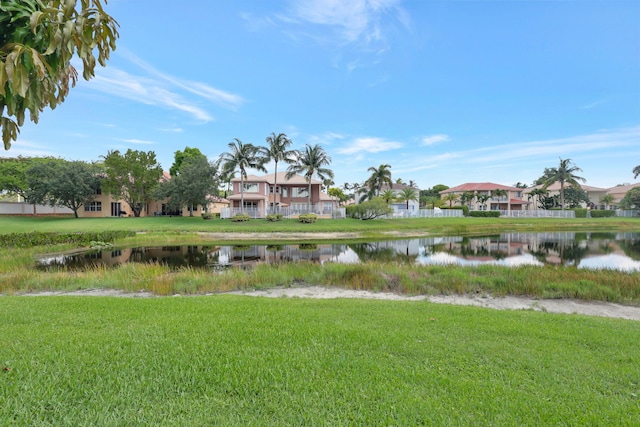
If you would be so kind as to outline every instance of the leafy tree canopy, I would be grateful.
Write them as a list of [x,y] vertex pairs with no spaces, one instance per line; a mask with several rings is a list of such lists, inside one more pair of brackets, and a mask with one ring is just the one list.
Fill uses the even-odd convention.
[[622,199],[620,203],[620,206],[627,209],[640,209],[640,187],[636,187],[628,191]]
[[102,185],[103,190],[112,194],[114,198],[124,200],[129,206],[135,216],[139,217],[144,206],[162,177],[162,168],[156,160],[156,156],[153,151],[145,152],[128,149],[124,155],[117,151],[109,151],[103,162],[106,173],[106,177]]
[[180,171],[181,166],[187,159],[202,158],[206,160],[206,156],[197,148],[191,148],[187,146],[183,151],[178,150],[174,154],[174,162],[170,169],[171,176],[176,176]]
[[70,61],[76,54],[83,62],[83,77],[87,80],[93,77],[96,61],[104,67],[111,52],[116,48],[118,23],[104,11],[101,0],[79,0],[79,9],[76,0],[1,0],[0,5],[0,89],[0,126],[5,150],[9,149],[12,141],[16,140],[28,109],[31,120],[37,123],[39,114],[47,105],[53,109],[65,99],[71,87],[75,85],[78,73]]
[[60,159],[49,159],[45,161],[34,162],[27,172],[27,180],[29,188],[27,192],[27,199],[34,204],[48,204],[52,206],[59,205],[67,207],[73,211],[76,218],[78,217],[77,211],[86,203],[90,201],[100,185],[99,178],[99,166],[80,161],[68,161]]

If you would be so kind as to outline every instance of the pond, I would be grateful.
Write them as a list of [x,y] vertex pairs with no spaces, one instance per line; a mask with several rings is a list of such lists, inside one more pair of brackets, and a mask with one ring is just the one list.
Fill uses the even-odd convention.
[[46,270],[79,270],[91,265],[114,266],[126,263],[162,263],[173,269],[186,267],[219,270],[231,267],[250,267],[260,263],[277,264],[304,261],[320,263],[330,262],[345,263],[359,263],[371,261],[387,261],[420,264],[442,264],[471,265],[492,264],[506,266],[531,265],[554,265],[598,269],[616,269],[626,271],[640,271],[640,233],[557,233],[509,233],[480,237],[435,237],[349,244],[345,243],[333,244],[323,243],[243,245],[229,246],[221,245],[140,247],[132,248],[114,248],[70,254],[44,256],[37,259],[36,268]]

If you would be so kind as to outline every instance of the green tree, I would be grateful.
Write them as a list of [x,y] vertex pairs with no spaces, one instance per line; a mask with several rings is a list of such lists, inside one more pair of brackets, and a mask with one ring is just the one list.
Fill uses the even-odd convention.
[[117,150],[108,152],[103,161],[106,177],[103,182],[102,189],[117,199],[123,199],[129,206],[135,217],[139,217],[153,191],[159,184],[162,173],[162,168],[156,160],[156,154],[152,151],[146,152],[128,149],[124,155]]
[[537,207],[543,209],[547,209],[544,203],[543,202],[543,198],[548,196],[548,191],[542,188],[535,188],[528,193],[528,198],[530,202],[533,197],[537,200]]
[[191,148],[187,146],[183,151],[178,150],[174,154],[174,162],[170,169],[170,176],[176,176],[179,172],[182,165],[186,160],[196,158],[204,158],[206,161],[206,156],[197,148]]
[[386,202],[388,204],[390,204],[396,200],[396,194],[393,190],[389,189],[384,191],[380,194],[380,198]]
[[478,194],[476,197],[480,205],[484,207],[484,210],[486,210],[486,203],[491,197],[491,195],[487,194]]
[[264,168],[265,159],[261,155],[261,149],[250,143],[244,143],[236,137],[228,145],[229,151],[222,154],[221,157],[224,172],[228,174],[237,170],[240,174],[241,183],[240,187],[241,195],[241,210],[244,210],[244,181],[247,177],[247,169],[254,169],[267,173],[265,166]]
[[201,157],[189,157],[184,159],[180,167],[178,174],[170,179],[162,182],[154,193],[154,198],[160,199],[165,197],[169,198],[169,206],[174,209],[181,209],[186,206],[189,212],[189,216],[193,216],[193,206],[201,205],[206,208],[208,201],[208,197],[218,195],[218,179],[217,175],[218,167],[218,163],[210,163],[205,156]]
[[460,196],[460,201],[462,206],[467,206],[476,198],[476,194],[473,192],[468,191],[464,191]]
[[324,166],[331,165],[331,158],[319,144],[312,146],[308,143],[303,151],[297,152],[295,161],[287,169],[287,180],[296,174],[302,174],[308,183],[308,200],[309,210],[311,210],[311,181],[314,175],[318,176],[321,181],[327,178],[334,178],[334,172]]
[[78,219],[78,210],[86,203],[90,202],[100,185],[99,170],[97,166],[80,161],[68,161],[60,159],[51,159],[47,161],[34,163],[27,171],[27,179],[29,188],[27,197],[34,203],[64,206],[72,210]]
[[588,205],[590,203],[587,192],[581,188],[569,187],[565,189],[565,201],[569,208],[578,208],[584,203]]
[[32,121],[37,123],[39,115],[47,106],[53,109],[65,100],[70,88],[76,84],[78,73],[70,62],[76,54],[83,63],[83,78],[87,80],[93,77],[96,61],[105,67],[111,51],[116,48],[118,23],[105,12],[100,0],[80,0],[79,10],[75,0],[1,0],[0,5],[0,124],[5,151],[9,149],[25,120],[25,114],[28,109]]
[[406,202],[406,208],[408,211],[409,207],[409,202],[412,201],[418,201],[418,193],[415,188],[411,187],[408,187],[403,189],[398,193],[397,198],[400,201]]
[[281,133],[277,134],[273,133],[266,138],[267,147],[262,148],[262,154],[265,158],[267,162],[272,161],[275,163],[274,179],[274,210],[279,206],[277,186],[277,181],[278,163],[283,162],[290,164],[294,161],[297,151],[289,149],[293,142],[289,139],[285,133]]
[[565,183],[575,188],[580,188],[578,181],[586,182],[586,179],[575,174],[577,172],[582,172],[582,169],[576,166],[571,166],[572,162],[571,159],[564,159],[560,158],[560,162],[558,167],[546,168],[544,174],[541,178],[543,187],[546,190],[551,185],[556,182],[560,182],[560,204],[563,211],[565,208]]
[[614,203],[615,199],[615,198],[612,194],[608,193],[606,194],[600,198],[599,202],[605,206],[605,209],[608,209],[611,204]]
[[449,203],[449,207],[452,207],[453,203],[457,201],[460,197],[460,195],[453,193],[447,193],[446,195],[442,197],[442,201],[443,200]]
[[640,165],[636,165],[638,166],[634,167],[633,171],[634,175],[634,179],[638,177],[640,174]]
[[27,178],[27,170],[37,163],[55,160],[51,157],[40,158],[42,157],[19,157],[15,158],[0,158],[0,192],[5,191],[19,196],[25,199],[29,203],[33,203],[33,215],[37,214],[35,203],[28,199],[30,187]]
[[640,187],[635,187],[628,191],[622,199],[620,203],[620,206],[626,209],[640,209]]
[[378,197],[377,197],[362,203],[347,206],[346,213],[348,217],[363,220],[369,220],[388,215],[393,214],[393,208],[389,207],[385,201]]
[[348,198],[348,196],[344,193],[342,189],[336,187],[332,187],[328,189],[328,195],[333,198],[337,199],[340,205],[342,205]]
[[372,173],[365,183],[369,190],[368,194],[368,198],[372,198],[374,196],[379,196],[382,188],[387,184],[390,188],[393,182],[390,170],[391,166],[387,164],[382,164],[377,168],[373,167],[369,167],[368,171]]

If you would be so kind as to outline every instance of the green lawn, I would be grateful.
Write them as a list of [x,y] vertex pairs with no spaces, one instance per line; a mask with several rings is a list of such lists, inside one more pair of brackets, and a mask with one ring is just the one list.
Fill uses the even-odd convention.
[[636,426],[640,417],[640,326],[638,322],[526,311],[508,312],[416,302],[340,300],[270,299],[226,296],[142,299],[78,297],[26,297],[0,296],[0,426],[53,426],[368,425],[555,425]]
[[364,237],[375,237],[387,232],[408,232],[416,235],[437,234],[441,235],[462,234],[482,234],[512,231],[544,231],[601,230],[640,231],[640,218],[557,219],[466,218],[393,219],[365,221],[350,219],[339,220],[321,219],[312,224],[303,224],[294,219],[277,222],[271,222],[261,219],[238,223],[227,220],[203,220],[197,217],[98,218],[38,217],[25,216],[21,217],[1,216],[0,221],[0,233],[55,232],[94,232],[110,230],[131,230],[156,234],[177,233],[212,232],[236,233],[323,232],[359,233]]

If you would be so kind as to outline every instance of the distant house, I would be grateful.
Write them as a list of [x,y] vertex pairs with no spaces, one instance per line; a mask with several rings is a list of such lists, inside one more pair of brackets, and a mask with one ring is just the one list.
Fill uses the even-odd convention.
[[[109,217],[134,216],[127,202],[121,199],[117,200],[110,194],[101,192],[101,189],[97,189],[94,196],[90,202],[85,204],[78,212],[78,217]],[[140,214],[141,217],[152,216],[190,216],[189,207],[184,207],[178,210],[171,209],[168,204],[168,199],[160,200],[154,200],[150,198],[144,205]],[[229,206],[229,200],[213,196],[209,196],[207,206],[197,205],[191,207],[194,216],[201,216],[204,212],[213,213],[220,212],[222,208]],[[167,180],[172,178],[168,172],[163,172],[162,180]]]
[[[579,185],[580,188],[586,192],[589,200],[593,205],[598,206],[599,204],[600,198],[606,194],[608,190],[606,188],[594,187],[586,185]],[[560,182],[556,182],[546,188],[549,196],[555,196],[560,194]],[[531,192],[537,189],[543,189],[543,185],[538,185],[536,186],[530,187],[523,190],[524,194],[528,197]],[[532,204],[532,209],[541,209],[536,202]],[[565,183],[565,190],[571,186]],[[586,208],[588,204],[582,203],[582,207]]]
[[614,197],[614,201],[606,206],[603,202],[598,204],[599,209],[608,209],[613,210],[618,208],[621,200],[626,194],[631,189],[640,187],[640,183],[636,183],[632,184],[626,184],[613,187],[607,189],[605,194],[609,194]]
[[382,192],[389,190],[393,191],[397,197],[405,188],[413,188],[416,193],[416,200],[404,201],[394,201],[389,205],[396,211],[417,211],[419,208],[419,202],[420,188],[414,187],[404,184],[393,183],[391,186],[384,184],[381,189],[381,193]]
[[[242,183],[240,177],[232,178],[233,194],[229,198],[232,210],[236,212],[242,211],[254,217],[263,217],[270,212],[279,212],[293,215],[310,211],[322,215],[331,215],[338,206],[337,201],[332,198],[322,191],[322,182],[314,179],[311,180],[311,205],[309,209],[309,183],[304,176],[295,175],[287,179],[286,172],[278,172],[277,179],[275,173],[262,176],[249,175],[243,180],[244,188],[243,193],[240,187]],[[240,205],[244,199],[244,206]]]
[[[489,182],[481,183],[467,183],[444,190],[440,192],[441,196],[449,194],[453,194],[461,196],[465,193],[470,193],[474,195],[473,199],[466,204],[470,210],[493,210],[506,211],[525,210],[529,209],[530,202],[523,199],[523,189]],[[503,196],[497,196],[493,195],[495,190],[501,190],[507,194]],[[488,196],[486,202],[479,201],[478,196]],[[460,196],[456,202],[459,206],[462,202]]]

